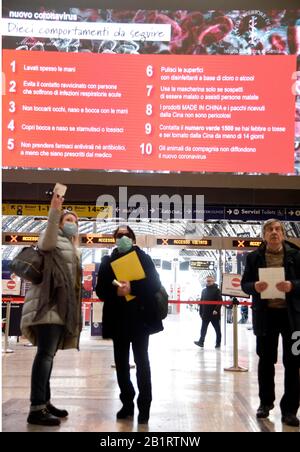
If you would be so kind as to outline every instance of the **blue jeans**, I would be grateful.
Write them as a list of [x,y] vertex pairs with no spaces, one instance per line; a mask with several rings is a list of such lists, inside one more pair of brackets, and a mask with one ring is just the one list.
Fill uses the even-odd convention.
[[59,343],[61,339],[64,328],[64,325],[48,324],[44,324],[42,325],[37,325],[33,327],[37,341],[37,353],[33,362],[31,378],[31,394],[30,398],[32,407],[37,406],[45,406],[50,399],[51,395],[50,390],[50,380],[54,357],[57,351]]

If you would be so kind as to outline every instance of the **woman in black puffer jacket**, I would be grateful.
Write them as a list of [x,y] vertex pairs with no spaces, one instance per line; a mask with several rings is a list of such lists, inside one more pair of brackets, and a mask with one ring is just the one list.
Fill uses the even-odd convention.
[[[113,338],[114,352],[118,383],[120,388],[120,398],[123,404],[122,408],[117,414],[117,419],[124,419],[133,416],[135,391],[130,378],[129,354],[131,343],[137,370],[137,383],[139,391],[137,402],[139,412],[138,423],[148,423],[150,408],[152,399],[150,366],[148,354],[149,335],[163,330],[162,323],[158,316],[154,300],[154,296],[161,286],[159,276],[151,259],[148,255],[135,245],[135,234],[129,226],[120,226],[114,233],[117,247],[113,251],[111,256],[105,256],[100,265],[96,290],[98,297],[104,301],[103,314],[103,338]],[[111,262],[133,251],[136,252],[145,273],[145,278],[132,281],[121,281],[121,287],[117,287],[112,283],[116,277],[111,266]],[[130,294],[135,297],[129,301],[126,301],[126,296]]]

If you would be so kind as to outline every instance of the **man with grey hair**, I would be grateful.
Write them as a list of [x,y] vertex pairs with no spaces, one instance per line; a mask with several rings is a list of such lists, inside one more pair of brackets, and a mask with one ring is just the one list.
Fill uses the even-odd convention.
[[[274,408],[275,394],[275,364],[277,360],[279,334],[282,336],[284,375],[284,393],[280,403],[283,423],[295,427],[299,426],[299,420],[296,415],[299,407],[300,388],[299,377],[299,363],[300,357],[293,353],[293,333],[300,330],[300,249],[292,243],[285,240],[285,231],[282,223],[275,219],[269,219],[263,225],[262,232],[263,242],[258,249],[248,254],[245,269],[241,283],[242,290],[252,296],[253,306],[253,327],[254,333],[257,337],[257,353],[259,357],[258,370],[258,377],[260,405],[256,414],[257,418],[267,418],[270,410]],[[259,279],[259,268],[284,267],[285,279],[276,284],[276,289],[282,293],[282,297],[273,299],[263,299],[260,294],[268,288],[268,283]]]

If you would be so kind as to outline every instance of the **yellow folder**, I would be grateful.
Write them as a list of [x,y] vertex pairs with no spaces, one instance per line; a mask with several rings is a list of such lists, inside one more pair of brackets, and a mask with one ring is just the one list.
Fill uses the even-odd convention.
[[[111,262],[111,266],[116,277],[118,281],[131,281],[144,279],[146,275],[140,261],[136,251],[133,251]],[[136,296],[130,295],[126,295],[126,300],[129,301]]]

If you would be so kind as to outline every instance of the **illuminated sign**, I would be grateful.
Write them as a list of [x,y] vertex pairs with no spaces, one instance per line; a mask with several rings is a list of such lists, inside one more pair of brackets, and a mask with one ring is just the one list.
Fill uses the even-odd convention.
[[27,243],[35,243],[38,241],[39,237],[38,235],[31,236],[27,235],[19,234],[5,234],[4,239],[4,244],[9,245],[15,245]]
[[[39,216],[48,216],[49,209],[50,205],[46,204],[22,204],[2,203],[2,215],[8,215]],[[97,206],[89,205],[69,204],[65,204],[64,207],[65,209],[76,213],[78,217],[99,218],[112,218],[112,206]]]
[[80,236],[81,244],[85,245],[89,245],[96,246],[106,245],[110,246],[115,244],[115,239],[111,236],[104,236],[100,234],[88,234]]
[[[43,51],[18,51],[20,38],[10,33],[9,28],[29,30],[23,38],[41,40],[32,28],[53,30],[52,25],[42,26],[35,20],[23,25],[24,20],[4,19],[1,25],[6,36],[3,42],[3,62],[2,69],[9,94],[3,97],[3,160],[3,166],[41,168],[69,168],[106,170],[179,171],[292,173],[294,169],[295,96],[291,87],[291,74],[295,72],[297,55],[244,55],[224,54],[224,46],[218,55],[201,54],[201,63],[195,61],[193,54],[182,55],[177,53],[173,38],[167,53],[175,51],[164,65],[161,54],[151,54],[150,48],[157,48],[142,41],[130,55],[122,47],[112,52],[99,52],[66,51],[67,45],[54,52],[47,49],[57,40],[48,35],[49,43],[45,42]],[[152,27],[170,27],[174,19],[158,12],[152,16],[165,17],[166,24],[128,23],[121,27]],[[194,44],[188,46],[181,44],[180,52],[214,40],[214,32],[205,30]],[[189,40],[195,33],[193,27],[186,29],[193,20],[187,18],[179,34],[189,33]],[[54,28],[60,27],[61,37],[68,36],[71,30],[61,28],[67,26],[62,22]],[[273,86],[280,86],[284,96],[274,95]],[[224,41],[223,46],[235,44],[237,38],[232,36],[232,42]],[[224,19],[226,24],[233,23],[230,15]],[[81,23],[70,23],[71,28],[77,29]],[[118,48],[119,43],[108,40],[114,48]],[[272,83],[265,84],[267,78],[272,76]],[[34,73],[28,73],[29,69],[36,68]],[[88,20],[83,26],[93,25]],[[176,30],[181,26],[176,21]],[[112,24],[106,23],[105,30]],[[208,46],[204,53],[211,51]],[[294,16],[295,24],[299,17]],[[14,102],[15,108],[8,102]]]
[[260,246],[262,242],[262,240],[244,240],[238,239],[240,240],[233,240],[232,242],[232,246],[238,248],[256,248]]
[[210,261],[191,260],[190,263],[190,268],[194,269],[195,270],[213,270],[214,268],[214,262]]

